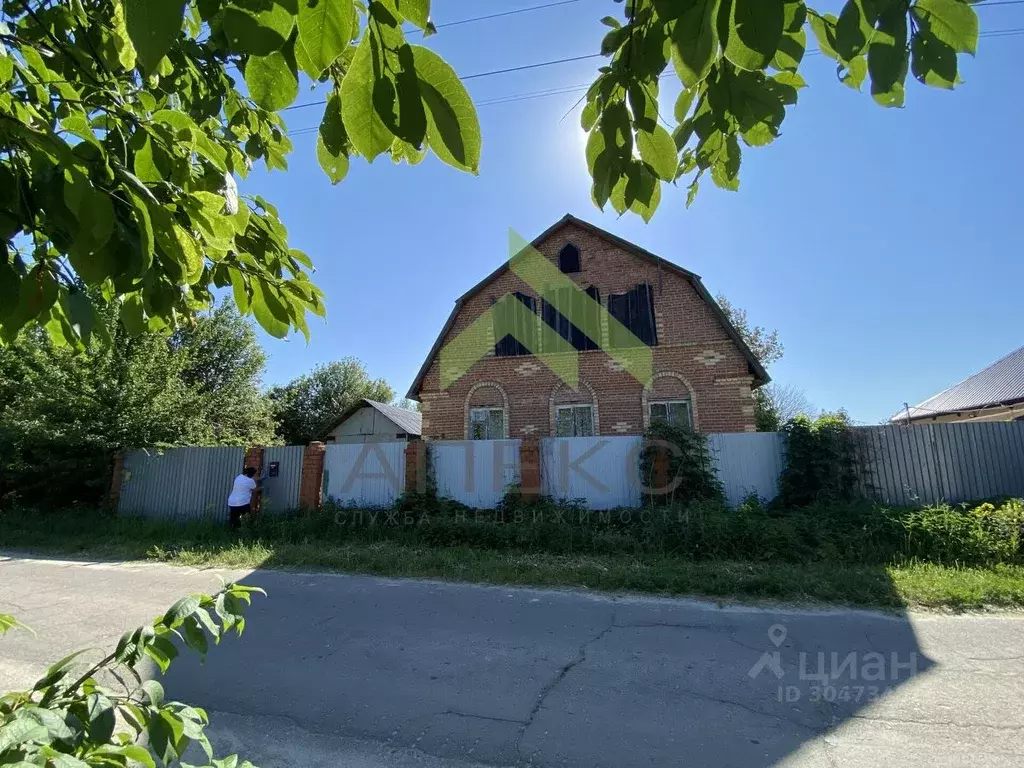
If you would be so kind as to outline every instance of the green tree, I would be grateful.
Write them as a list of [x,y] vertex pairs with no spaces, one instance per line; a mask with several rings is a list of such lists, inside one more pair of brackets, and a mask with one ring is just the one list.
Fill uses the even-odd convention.
[[[238,307],[279,338],[293,330],[307,334],[306,313],[324,314],[323,295],[310,280],[311,259],[288,245],[286,229],[270,201],[239,194],[238,186],[255,162],[284,171],[292,147],[280,112],[294,103],[305,78],[321,87],[325,105],[315,152],[325,172],[335,184],[345,178],[352,156],[372,161],[383,154],[415,166],[430,151],[445,164],[477,173],[482,140],[474,105],[453,69],[429,48],[407,42],[404,24],[432,35],[428,0],[0,0],[0,222],[0,339],[10,342],[24,326],[37,323],[74,346],[83,345],[96,323],[96,302],[121,304],[121,318],[134,333],[170,329],[212,305],[214,289],[230,287]],[[687,183],[691,204],[705,175],[721,188],[738,189],[742,143],[753,148],[773,142],[805,82],[799,72],[810,29],[822,53],[836,61],[840,81],[858,90],[867,80],[876,103],[902,107],[908,71],[926,85],[950,89],[959,82],[958,56],[976,53],[978,16],[964,0],[847,0],[838,16],[819,13],[800,0],[626,0],[620,18],[606,16],[601,52],[607,59],[586,96],[582,116],[594,203],[651,218],[660,203],[662,183]],[[661,78],[672,72],[684,87],[672,111],[659,108]],[[87,295],[76,288],[79,278],[96,291]]]
[[233,306],[225,305],[200,315],[170,338],[152,332],[134,336],[118,326],[114,317],[100,316],[112,335],[111,345],[92,340],[88,355],[55,343],[40,329],[31,329],[0,351],[0,499],[16,496],[25,503],[96,503],[108,481],[110,456],[118,449],[150,446],[256,444],[273,441],[274,425],[270,405],[260,391],[264,357],[250,323],[239,316]]
[[783,356],[784,348],[776,329],[768,330],[762,326],[755,326],[750,321],[746,310],[733,305],[724,294],[718,294],[715,298],[729,321],[735,328],[740,336],[766,369]]
[[274,404],[275,414],[278,421],[278,435],[288,445],[300,445],[322,438],[324,430],[360,399],[365,398],[389,404],[394,397],[394,389],[383,379],[370,379],[362,363],[354,358],[345,359],[316,367],[312,372],[298,377],[284,386],[272,388],[268,394]]

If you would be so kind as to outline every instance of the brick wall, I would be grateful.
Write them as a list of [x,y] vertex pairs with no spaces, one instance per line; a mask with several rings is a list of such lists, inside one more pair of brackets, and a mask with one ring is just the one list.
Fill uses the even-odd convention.
[[[653,288],[658,344],[653,350],[654,380],[641,384],[605,352],[597,350],[578,353],[581,384],[576,390],[566,387],[552,371],[533,356],[495,357],[492,352],[447,389],[440,390],[439,361],[434,359],[420,388],[424,437],[436,439],[466,439],[469,408],[483,405],[506,408],[506,435],[512,438],[553,435],[555,405],[570,402],[594,402],[597,434],[642,434],[651,400],[690,398],[696,427],[705,432],[755,431],[751,390],[753,379],[746,359],[722,327],[715,314],[685,277],[638,257],[585,228],[567,222],[538,245],[538,250],[556,264],[558,251],[570,241],[580,248],[582,272],[570,276],[580,287],[597,286],[603,306],[607,307],[608,295],[625,292],[642,282]],[[517,291],[536,297],[536,292],[509,270],[467,300],[446,337],[446,342],[457,335],[506,293]]]
[[324,462],[326,448],[323,442],[314,442],[305,447],[300,483],[299,502],[300,507],[305,510],[315,510],[320,508],[321,498]]

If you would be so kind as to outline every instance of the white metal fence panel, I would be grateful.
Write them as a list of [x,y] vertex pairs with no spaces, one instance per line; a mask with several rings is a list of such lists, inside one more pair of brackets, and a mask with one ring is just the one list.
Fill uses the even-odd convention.
[[405,482],[405,454],[406,442],[336,444],[327,446],[324,461],[326,496],[341,504],[371,508],[391,506],[403,491]]
[[785,465],[785,443],[782,433],[718,433],[708,435],[708,446],[712,455],[717,476],[722,483],[727,503],[731,506],[736,506],[749,496],[755,494],[763,500],[770,501],[779,494],[779,477]]
[[580,500],[590,509],[610,509],[620,507],[638,507],[641,503],[641,488],[639,461],[642,439],[638,436],[546,438],[541,440],[541,481],[543,494],[562,501]]
[[126,456],[118,509],[120,514],[158,518],[183,520],[209,517],[227,521],[227,500],[234,478],[242,471],[245,451],[240,447],[189,447],[163,450],[135,451]]
[[462,503],[474,508],[489,509],[495,508],[509,486],[519,484],[521,477],[520,452],[521,439],[502,440],[450,441],[430,443],[432,469],[439,495]]

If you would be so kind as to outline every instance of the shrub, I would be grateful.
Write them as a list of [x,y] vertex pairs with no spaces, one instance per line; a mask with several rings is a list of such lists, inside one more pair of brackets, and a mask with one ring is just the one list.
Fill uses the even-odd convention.
[[[210,637],[216,643],[233,628],[241,636],[245,624],[244,609],[256,588],[230,583],[215,595],[194,595],[181,599],[152,623],[124,634],[114,651],[92,665],[82,665],[84,651],[76,652],[53,664],[30,691],[5,693],[0,699],[0,765],[37,766],[99,766],[154,765],[154,756],[162,766],[177,763],[193,742],[203,747],[209,768],[232,766],[254,768],[247,760],[239,765],[237,755],[216,761],[204,730],[210,720],[201,708],[164,700],[164,689],[157,680],[142,680],[135,667],[147,656],[165,673],[179,650],[174,638],[205,657]],[[10,615],[0,615],[0,634],[24,627]]]
[[779,503],[785,507],[799,507],[814,503],[826,503],[847,501],[855,497],[858,478],[856,450],[847,413],[841,411],[835,414],[824,414],[814,421],[802,415],[788,422],[783,431],[786,443],[786,465],[780,478]]
[[[646,488],[650,489],[648,500],[668,503],[687,504],[698,501],[712,501],[721,502],[724,498],[722,486],[715,471],[706,435],[660,419],[651,421],[644,438],[651,443],[642,450],[640,458],[640,475]],[[663,492],[659,487],[656,468],[658,454],[666,452],[668,492]]]

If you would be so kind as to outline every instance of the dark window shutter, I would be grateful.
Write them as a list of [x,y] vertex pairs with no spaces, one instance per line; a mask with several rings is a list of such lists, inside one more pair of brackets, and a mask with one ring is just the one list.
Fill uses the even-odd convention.
[[560,250],[558,258],[558,263],[560,271],[564,273],[576,273],[581,271],[580,254],[578,247],[571,243],[566,245]]
[[[515,333],[508,333],[502,338],[496,340],[495,349],[495,355],[501,357],[530,355],[536,344],[536,328],[534,323],[528,322],[524,325],[513,312],[512,307],[502,304],[495,308],[494,312],[495,336],[499,334],[499,328],[515,327]],[[536,301],[533,297],[516,291],[515,296],[532,314],[536,314]],[[502,323],[498,313],[506,313]],[[511,324],[515,318],[515,326]]]

